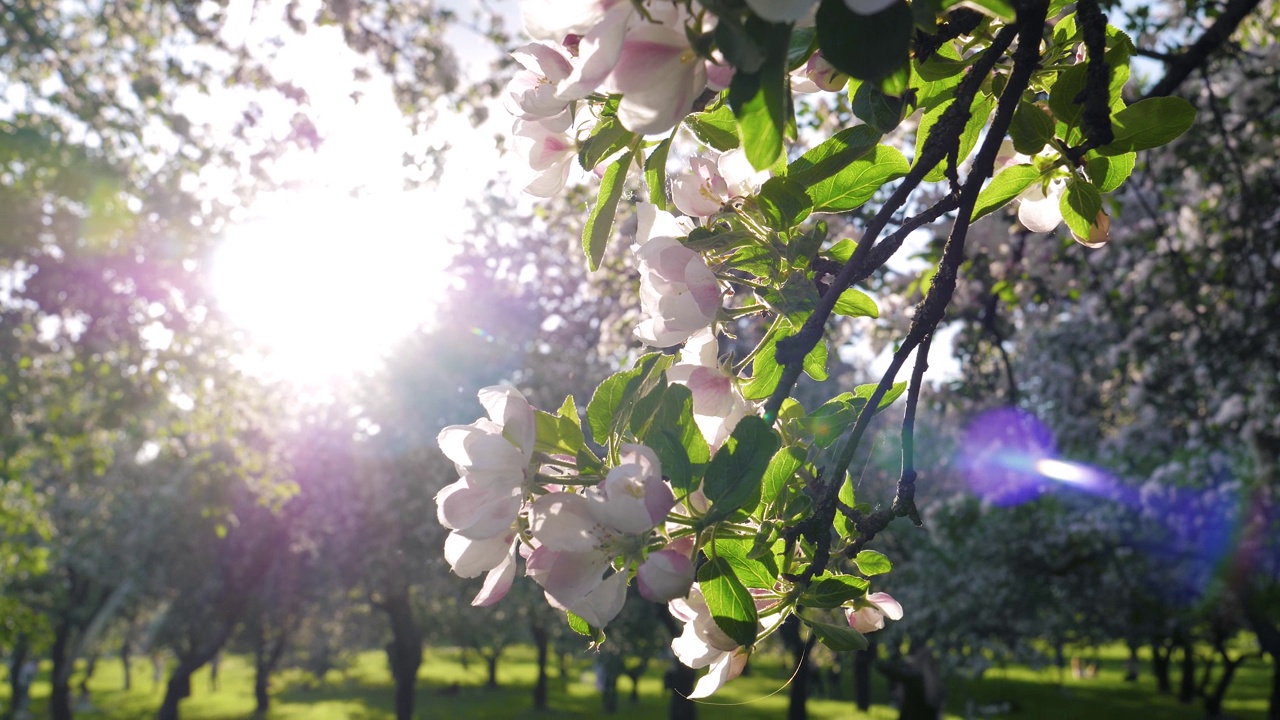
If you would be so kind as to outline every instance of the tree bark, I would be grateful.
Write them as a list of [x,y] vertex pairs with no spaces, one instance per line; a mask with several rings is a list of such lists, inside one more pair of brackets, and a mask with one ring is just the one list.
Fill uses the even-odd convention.
[[1126,666],[1126,673],[1124,677],[1124,682],[1136,682],[1139,677],[1139,670],[1140,666],[1139,655],[1139,647],[1136,641],[1129,640],[1127,644],[1129,652],[1129,656]]
[[1157,692],[1164,694],[1172,694],[1172,688],[1170,676],[1170,668],[1172,652],[1172,646],[1152,640],[1151,644],[1152,656],[1152,671],[1157,683]]
[[1184,635],[1179,639],[1179,647],[1182,654],[1180,686],[1178,697],[1179,703],[1190,704],[1195,696],[1196,685],[1195,678],[1195,665],[1194,648],[1189,638]]
[[1272,681],[1268,712],[1267,716],[1268,720],[1280,720],[1280,656],[1272,654]]
[[668,720],[696,720],[697,714],[697,704],[687,698],[694,690],[697,675],[695,670],[684,665],[673,658],[671,666],[666,675],[668,687],[671,691],[668,708]]
[[50,651],[52,663],[51,692],[49,706],[51,720],[72,720],[73,714],[71,702],[70,677],[73,668],[68,665],[75,660],[68,657],[69,635],[71,631],[68,622],[64,620],[56,626],[54,641]]
[[132,681],[131,666],[131,643],[127,637],[121,644],[120,655],[123,671],[123,689],[127,691],[131,690]]
[[398,587],[385,601],[378,603],[377,607],[387,614],[392,632],[392,640],[385,647],[395,686],[395,710],[397,720],[412,720],[415,706],[417,674],[422,662],[423,656],[421,631],[413,618],[411,600],[407,587]]
[[807,720],[807,699],[809,691],[810,671],[809,653],[816,638],[811,634],[807,641],[802,640],[800,633],[800,619],[792,614],[784,622],[780,632],[781,639],[794,658],[795,665],[789,693],[788,720]]
[[538,673],[533,692],[533,709],[538,710],[546,710],[548,705],[548,675],[547,671],[548,651],[550,640],[548,629],[540,623],[535,623],[531,628],[536,648]]
[[29,693],[29,685],[23,681],[23,669],[27,662],[30,649],[28,639],[25,634],[20,634],[16,642],[8,666],[8,679],[10,690],[9,696],[10,700],[9,706],[4,716],[5,720],[13,720],[17,712],[23,705]]
[[191,690],[190,678],[192,674],[204,664],[204,659],[197,662],[193,659],[181,660],[172,672],[166,687],[166,692],[161,706],[157,714],[157,720],[179,720],[179,703],[184,699],[190,696]]
[[944,689],[930,650],[925,646],[913,648],[908,658],[899,658],[878,664],[877,668],[892,681],[900,683],[902,691],[902,704],[899,715],[899,720],[939,720],[942,716]]
[[497,668],[500,657],[500,651],[496,650],[490,655],[484,656],[486,662],[488,679],[487,678],[486,688],[495,689],[498,687],[497,676]]

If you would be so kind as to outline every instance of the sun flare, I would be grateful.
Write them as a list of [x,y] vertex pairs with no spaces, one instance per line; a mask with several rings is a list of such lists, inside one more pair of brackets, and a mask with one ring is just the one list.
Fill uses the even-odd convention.
[[246,330],[264,351],[262,361],[276,373],[301,382],[325,382],[371,369],[398,340],[432,317],[450,255],[444,228],[422,211],[422,203],[403,196],[375,199],[322,196],[293,198],[228,231],[214,261],[213,284],[220,305],[232,321]]

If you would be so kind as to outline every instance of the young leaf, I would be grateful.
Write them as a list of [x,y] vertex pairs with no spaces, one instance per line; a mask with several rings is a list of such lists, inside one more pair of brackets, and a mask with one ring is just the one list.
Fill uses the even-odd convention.
[[639,137],[622,126],[615,116],[609,116],[601,119],[581,148],[578,155],[580,164],[584,170],[591,171],[602,161],[617,152],[632,145]]
[[702,520],[703,527],[724,519],[745,507],[751,511],[759,501],[762,478],[779,443],[778,437],[764,420],[754,416],[747,416],[740,421],[724,445],[715,454],[707,468],[703,484],[703,492],[712,506]]
[[772,589],[778,581],[778,569],[772,554],[766,554],[757,560],[749,557],[755,542],[750,539],[717,539],[715,543],[715,556],[723,559],[731,565],[736,576],[746,588]]
[[749,646],[755,643],[757,635],[758,614],[751,595],[735,574],[728,561],[720,557],[713,557],[698,570],[699,585],[714,622],[729,638],[743,646]]
[[846,624],[840,625],[835,625],[817,620],[804,613],[799,613],[801,618],[822,644],[835,652],[847,652],[861,650],[868,648],[868,642],[864,636]]
[[996,175],[987,186],[980,192],[976,201],[972,219],[976,220],[998,209],[1017,196],[1028,187],[1040,176],[1040,172],[1031,164],[1021,164],[1006,168]]
[[633,156],[631,152],[627,152],[607,169],[602,179],[597,202],[590,212],[583,231],[583,248],[588,260],[589,269],[593,272],[598,269],[608,242],[612,236],[613,224],[617,206],[623,191],[628,170]]
[[855,288],[846,288],[841,294],[834,307],[834,312],[850,317],[865,317],[878,318],[878,308],[874,300],[861,291]]
[[840,575],[822,579],[811,585],[801,597],[801,603],[806,606],[820,608],[833,608],[838,607],[852,600],[865,596],[869,583],[864,579],[846,575]]
[[[904,381],[892,384],[882,398],[877,409],[877,412],[886,408],[905,392],[908,384]],[[877,387],[877,384],[872,383],[857,386],[854,391],[854,397],[860,398],[866,401],[870,399]]]
[[869,577],[890,572],[892,569],[892,565],[888,558],[882,554],[873,550],[863,550],[853,559],[861,573]]
[[1102,208],[1101,196],[1097,189],[1087,182],[1072,180],[1067,185],[1059,202],[1059,207],[1065,223],[1077,237],[1090,238],[1090,227],[1097,221],[1097,217]]
[[882,135],[868,125],[856,125],[840,131],[804,154],[788,166],[788,178],[807,187],[836,174],[850,163],[864,156],[875,148]]
[[908,103],[903,97],[896,97],[885,94],[875,83],[865,82],[858,85],[856,90],[851,83],[850,88],[854,115],[882,134],[890,132],[900,124],[905,116]]
[[761,508],[773,504],[787,484],[804,463],[805,455],[803,450],[795,446],[788,446],[778,451],[770,461],[762,481],[761,492]]
[[1168,143],[1184,133],[1194,122],[1196,113],[1194,107],[1184,99],[1172,97],[1158,97],[1143,100],[1112,115],[1114,138],[1110,144],[1098,149],[1100,155],[1113,156],[1157,147]]
[[741,67],[730,82],[728,100],[736,118],[746,157],[757,170],[769,169],[783,155],[783,135],[790,117],[790,100],[786,74],[786,59],[791,25],[770,23],[752,17],[745,26],[766,48],[766,56],[758,72],[744,72]]
[[800,224],[809,214],[813,206],[802,186],[787,177],[773,177],[764,183],[757,197],[761,212],[771,228],[780,231],[786,231]]
[[668,137],[657,145],[644,163],[644,176],[650,202],[662,210],[668,210],[666,188],[666,165],[672,139]]
[[1086,171],[1093,185],[1097,188],[1100,193],[1107,193],[1118,189],[1131,174],[1135,167],[1136,161],[1136,153],[1132,152],[1107,157],[1102,156],[1091,153],[1086,163]]
[[732,111],[728,106],[722,106],[713,111],[691,114],[684,120],[685,124],[700,141],[719,151],[723,152],[738,147],[740,142],[737,131],[737,124]]
[[1016,151],[1028,155],[1034,155],[1040,152],[1054,136],[1054,120],[1037,104],[1020,101],[1016,110],[1009,130],[1009,134]]
[[765,346],[761,348],[752,361],[752,378],[741,387],[744,398],[750,400],[759,400],[769,397],[780,380],[783,373],[783,367],[776,362],[776,342],[780,338],[776,335],[767,340]]
[[843,212],[860,206],[872,197],[877,190],[886,183],[905,176],[909,169],[909,165],[904,156],[895,148],[885,145],[879,145],[870,153],[850,163],[838,173],[811,186],[808,191],[813,203],[813,212]]

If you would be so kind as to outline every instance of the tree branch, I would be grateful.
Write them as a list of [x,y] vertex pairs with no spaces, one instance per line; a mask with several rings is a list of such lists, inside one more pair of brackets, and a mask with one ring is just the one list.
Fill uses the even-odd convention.
[[1259,5],[1260,0],[1228,0],[1215,22],[1185,52],[1169,57],[1166,61],[1168,66],[1165,76],[1144,96],[1147,98],[1171,95],[1181,84],[1188,77],[1228,40],[1242,21]]

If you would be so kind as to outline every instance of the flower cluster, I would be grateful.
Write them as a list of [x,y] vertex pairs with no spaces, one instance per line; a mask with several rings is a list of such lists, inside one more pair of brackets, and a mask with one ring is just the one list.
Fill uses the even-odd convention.
[[[545,198],[560,193],[574,172],[601,179],[581,245],[592,269],[600,267],[620,209],[634,207],[636,228],[630,257],[640,282],[635,338],[652,350],[600,384],[583,413],[570,396],[555,415],[533,409],[514,388],[488,387],[479,394],[489,417],[443,430],[438,442],[461,476],[437,495],[439,521],[449,530],[444,554],[457,575],[486,578],[474,604],[494,603],[508,591],[520,565],[576,630],[595,637],[621,612],[631,583],[648,601],[665,602],[684,628],[671,647],[683,664],[708,669],[692,696],[705,697],[741,672],[754,645],[788,618],[796,618],[834,652],[866,647],[864,634],[903,617],[903,607],[871,582],[893,568],[888,558],[862,545],[896,515],[919,518],[909,492],[879,511],[858,502],[848,469],[869,420],[907,390],[894,375],[913,352],[919,369],[958,282],[916,283],[928,295],[885,377],[807,409],[790,395],[802,373],[821,383],[835,348],[821,330],[833,322],[879,317],[880,307],[849,279],[861,262],[886,263],[896,248],[885,227],[921,227],[955,211],[976,218],[1013,203],[1024,226],[1046,232],[1064,223],[1084,245],[1105,243],[1109,222],[1101,198],[1126,180],[1137,152],[1179,135],[1195,115],[1185,101],[1155,97],[1127,107],[1119,93],[1132,45],[1123,33],[1099,32],[1097,17],[1044,19],[1034,4],[966,3],[966,21],[926,40],[927,28],[948,24],[949,7],[897,0],[524,0],[521,11],[531,42],[513,53],[520,67],[503,96],[528,174],[523,188]],[[824,213],[849,213],[881,197],[881,208],[861,213],[862,238],[829,238]],[[968,223],[956,223],[933,278],[957,278]],[[1109,97],[1078,100],[1101,50],[1112,70]],[[858,120],[805,150],[793,146],[848,109]],[[909,161],[893,131],[918,109],[915,155]],[[914,193],[919,184],[946,181],[952,189],[931,208]],[[721,353],[721,337],[758,339],[749,352]],[[837,112],[824,113],[825,93],[847,93]],[[1112,107],[1114,133],[1101,126],[1096,107]],[[1106,41],[1082,51],[1085,24]],[[904,424],[904,478],[909,464],[910,411]],[[803,93],[813,113],[797,113],[795,95]]]

